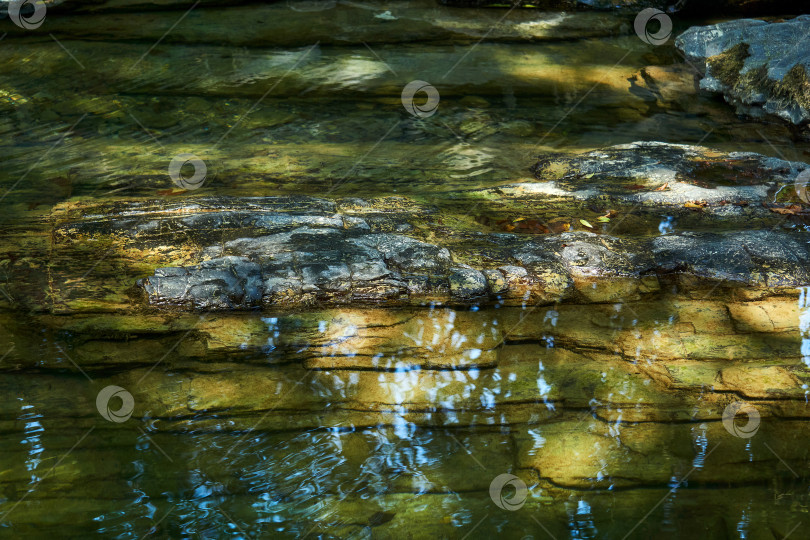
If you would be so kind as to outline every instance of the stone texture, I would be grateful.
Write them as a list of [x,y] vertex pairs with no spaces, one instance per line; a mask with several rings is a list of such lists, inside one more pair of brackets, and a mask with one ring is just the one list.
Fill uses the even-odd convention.
[[501,299],[526,305],[541,304],[573,298],[596,302],[634,298],[660,289],[659,280],[677,278],[684,288],[696,283],[722,283],[727,287],[788,288],[810,282],[810,250],[799,238],[777,231],[746,231],[726,233],[683,233],[638,240],[620,239],[584,232],[570,232],[541,239],[511,243],[501,246],[501,260],[519,263],[488,270],[489,280],[479,269],[450,267],[452,255],[447,249],[399,235],[372,234],[353,235],[342,229],[311,229],[304,227],[287,233],[237,240],[203,251],[220,255],[195,266],[161,268],[139,283],[153,306],[215,309],[241,309],[272,305],[364,303],[412,304],[430,301],[487,303]]
[[224,257],[203,262],[197,266],[186,268],[166,268],[158,269],[150,280],[141,283],[155,305],[172,306],[182,306],[199,309],[246,309],[259,306],[262,298],[262,287],[260,266],[244,258],[232,257]]
[[403,197],[330,200],[304,196],[240,197],[196,195],[181,199],[125,199],[94,203],[75,201],[56,207],[41,224],[41,234],[27,241],[24,257],[9,255],[3,262],[7,286],[0,302],[16,301],[32,310],[59,313],[110,311],[127,312],[147,304],[166,309],[271,309],[284,306],[469,304],[474,305],[545,305],[560,302],[615,302],[654,298],[675,287],[685,295],[723,295],[732,290],[757,300],[810,282],[810,254],[802,232],[809,214],[795,192],[793,181],[808,165],[749,153],[728,153],[695,146],[640,141],[577,155],[545,154],[532,169],[537,180],[451,194],[466,206],[493,218],[444,213],[443,207],[421,204]]
[[499,190],[523,188],[528,193],[534,188],[538,193],[588,200],[606,197],[614,201],[685,209],[684,205],[689,202],[701,201],[706,203],[705,211],[729,214],[742,211],[735,203],[758,203],[770,201],[779,188],[792,185],[798,175],[809,167],[803,162],[793,162],[749,152],[719,152],[706,147],[647,141],[609,147],[577,156],[552,155],[543,157],[531,168],[537,179],[547,182],[537,185],[502,186]]
[[744,112],[758,116],[764,113],[774,114],[794,124],[803,124],[810,120],[810,85],[808,78],[810,59],[807,37],[810,32],[810,15],[803,15],[790,20],[770,23],[762,20],[748,19],[731,21],[709,26],[691,28],[676,38],[676,45],[689,58],[705,63],[705,76],[700,83],[702,89],[723,94],[727,100]]
[[[569,218],[560,229],[540,218],[515,220],[509,232],[470,233],[445,226],[437,209],[399,198],[331,201],[312,197],[196,197],[182,202],[154,200],[67,206],[54,212],[56,249],[70,264],[53,268],[55,297],[69,300],[75,289],[60,286],[84,273],[80,254],[95,249],[99,238],[112,242],[140,275],[133,279],[153,306],[198,309],[244,309],[333,304],[419,305],[437,301],[473,304],[537,305],[558,302],[615,302],[657,295],[670,285],[683,291],[746,288],[763,291],[800,286],[810,282],[810,251],[799,230],[785,230],[784,226],[804,220],[791,182],[809,166],[751,153],[726,153],[694,146],[639,141],[579,155],[545,155],[532,169],[538,181],[465,192],[465,196],[481,199],[482,207],[539,208],[541,212],[558,212],[570,205],[582,216],[581,204],[609,209],[607,223]],[[684,231],[659,225],[657,234],[638,235],[636,214],[662,214]],[[116,273],[113,288],[132,299],[134,292],[119,285],[129,274]],[[534,222],[532,234],[520,234],[522,222]],[[110,297],[106,290],[98,302]]]

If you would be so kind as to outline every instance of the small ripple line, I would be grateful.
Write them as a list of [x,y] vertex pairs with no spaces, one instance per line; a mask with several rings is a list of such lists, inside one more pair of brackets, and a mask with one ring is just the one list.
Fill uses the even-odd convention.
[[[660,506],[682,483],[686,481],[691,474],[699,467],[695,465],[688,473],[659,500],[636,524],[621,540],[626,540],[638,526],[640,526],[652,512]],[[721,443],[717,443],[705,456],[704,461],[719,447]]]
[[156,46],[158,46],[169,33],[174,30],[175,27],[182,22],[191,11],[194,10],[201,1],[202,0],[198,0],[160,37],[143,55],[142,55],[130,69],[134,69]]
[[85,113],[69,128],[65,131],[59,139],[24,173],[22,177],[15,182],[0,198],[0,203],[4,200],[6,196],[12,192],[22,180],[26,178],[31,171],[44,159],[50,154],[52,150],[62,142],[65,138],[89,113]]
[[35,484],[4,514],[0,518],[0,523],[4,522],[9,514],[32,493],[40,483],[50,476],[53,472],[70,453],[94,430],[96,426],[92,426],[57,462],[45,475],[35,482]]

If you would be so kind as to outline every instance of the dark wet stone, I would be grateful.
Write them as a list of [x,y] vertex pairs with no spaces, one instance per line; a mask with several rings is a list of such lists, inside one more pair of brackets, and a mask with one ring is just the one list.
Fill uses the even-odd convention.
[[486,269],[482,271],[488,286],[493,295],[498,295],[508,291],[508,285],[504,276],[498,269]]
[[261,302],[263,289],[260,266],[256,263],[244,258],[234,257],[224,257],[203,262],[196,266],[185,268],[168,268],[158,269],[155,274],[139,283],[149,296],[151,303],[161,306],[190,307],[201,309],[243,309],[257,307]]
[[[810,257],[807,244],[799,234],[775,230],[730,231],[725,233],[682,232],[647,238],[622,238],[582,231],[526,237],[514,234],[477,235],[475,244],[486,251],[489,263],[479,267],[455,264],[451,250],[465,247],[461,244],[437,245],[406,236],[339,227],[314,229],[304,226],[287,232],[249,237],[256,230],[242,230],[243,238],[205,248],[201,253],[213,259],[183,268],[161,268],[140,283],[152,306],[220,309],[243,309],[261,306],[362,303],[381,304],[418,304],[427,302],[541,304],[570,300],[585,301],[614,301],[659,291],[659,280],[671,280],[685,287],[716,284],[756,287],[796,287],[810,282]],[[628,164],[641,171],[645,165],[628,159]],[[685,283],[679,276],[690,278]]]
[[743,112],[757,116],[768,112],[795,124],[807,123],[810,119],[810,83],[807,75],[810,64],[810,48],[807,36],[810,32],[810,15],[803,15],[791,20],[771,23],[753,19],[735,20],[714,25],[690,28],[676,39],[676,46],[691,59],[703,62],[706,76],[700,82],[701,88],[724,95],[727,100]]
[[[401,197],[333,202],[310,197],[229,198],[204,196],[182,201],[163,200],[90,205],[70,204],[53,214],[55,296],[66,305],[95,310],[116,293],[117,307],[133,300],[168,309],[244,309],[320,305],[423,305],[428,303],[534,305],[562,302],[615,302],[659,294],[665,290],[721,290],[744,286],[762,289],[803,286],[810,282],[810,257],[800,217],[783,212],[802,212],[803,206],[792,201],[772,209],[770,201],[793,184],[795,177],[809,166],[749,153],[727,153],[694,146],[644,142],[611,147],[579,155],[545,155],[533,169],[538,181],[460,193],[488,205],[502,205],[506,210],[568,212],[570,217],[617,207],[607,223],[566,217],[558,232],[538,218],[531,228],[500,232],[483,232],[446,225],[439,210]],[[100,238],[115,245],[118,261],[86,285],[95,295],[93,304],[70,304],[76,289],[58,283],[75,283],[88,269],[73,255],[97,251]],[[690,216],[702,228],[668,227],[613,233],[624,222],[645,211],[660,220],[660,216]],[[137,282],[140,287],[118,291],[107,284]],[[707,220],[718,215],[724,228],[706,227]],[[128,274],[109,277],[123,267]],[[698,198],[705,206],[690,204]]]
[[457,268],[453,272],[449,277],[450,290],[453,297],[464,299],[468,299],[480,297],[486,295],[488,291],[488,283],[483,273],[477,270],[470,268]]
[[350,264],[350,269],[353,280],[361,282],[366,281],[371,281],[390,276],[392,272],[388,269],[383,261],[380,260],[376,261],[364,261]]
[[375,248],[381,254],[386,263],[405,272],[444,272],[452,261],[448,249],[425,243],[405,236],[389,234],[379,234],[371,235],[358,239],[357,244]]
[[303,282],[303,291],[322,290],[340,292],[349,289],[351,282],[351,274],[347,265],[341,263],[332,265],[325,263],[318,263],[307,265],[302,267]]
[[746,231],[721,235],[706,233],[690,233],[678,236],[668,235],[653,239],[652,252],[660,271],[688,273],[692,276],[723,280],[756,287],[787,287],[810,283],[810,255],[805,241],[773,231]]

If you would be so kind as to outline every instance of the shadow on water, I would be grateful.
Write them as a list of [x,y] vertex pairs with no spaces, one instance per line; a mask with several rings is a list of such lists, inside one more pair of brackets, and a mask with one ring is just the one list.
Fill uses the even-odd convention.
[[[662,296],[652,301],[471,310],[440,307],[214,314],[94,313],[92,297],[75,298],[67,287],[64,305],[51,298],[54,313],[83,308],[83,315],[0,311],[0,537],[211,538],[651,538],[709,537],[783,538],[807,526],[807,412],[810,356],[807,290],[766,299]],[[82,268],[75,290],[100,262],[109,282],[128,280],[146,268],[123,268],[103,241],[66,250],[68,262],[50,260],[48,210],[62,202],[221,195],[405,196],[435,205],[448,217],[468,212],[467,190],[526,180],[539,153],[580,151],[639,140],[660,140],[807,159],[807,139],[785,124],[740,117],[725,102],[696,92],[694,73],[680,62],[671,44],[653,50],[630,34],[630,18],[585,13],[537,23],[528,12],[515,11],[518,23],[487,32],[499,12],[406,7],[398,24],[381,10],[341,3],[335,12],[318,12],[330,2],[301,2],[294,10],[281,2],[228,9],[201,9],[154,51],[141,57],[177,18],[178,11],[66,13],[36,35],[11,28],[0,49],[1,250],[0,290],[15,259],[43,257],[36,294],[47,298],[56,263]],[[210,170],[206,185],[192,193],[175,193],[166,169],[173,155],[199,152]],[[417,77],[433,83],[442,95],[437,114],[422,118],[408,113],[400,100],[403,85]],[[659,216],[632,226],[634,234],[672,233],[673,217]],[[128,301],[100,285],[92,294],[123,305]],[[262,30],[244,22],[245,12],[268,18]],[[754,407],[735,417],[740,401]]]
[[[643,538],[655,531],[671,537],[708,533],[714,535],[797,524],[792,506],[806,504],[807,384],[805,314],[804,296],[773,299],[783,314],[778,332],[753,331],[760,318],[737,301],[666,298],[655,302],[456,311],[448,308],[401,310],[340,310],[278,314],[217,314],[190,330],[159,328],[160,318],[129,318],[126,332],[102,331],[90,321],[19,321],[8,324],[15,346],[3,360],[4,474],[4,527],[18,535],[45,530],[126,538],[152,533],[158,537],[402,537],[455,537],[501,534],[517,537]],[[741,398],[754,405],[757,415],[752,437],[745,415],[725,426],[721,419],[727,406]],[[97,401],[100,390],[116,386],[106,403]],[[125,322],[108,318],[108,329]]]

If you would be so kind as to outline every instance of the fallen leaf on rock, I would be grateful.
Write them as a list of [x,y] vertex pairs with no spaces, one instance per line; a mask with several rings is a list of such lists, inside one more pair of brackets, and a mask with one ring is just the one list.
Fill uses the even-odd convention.
[[534,219],[524,219],[516,223],[516,227],[518,231],[536,234],[547,234],[549,231],[548,227],[546,227],[544,223],[538,220]]
[[586,227],[591,229],[595,228],[589,222],[583,219],[580,219],[579,222]]
[[548,224],[550,232],[557,234],[563,232],[567,232],[571,230],[571,226],[569,222],[565,221],[556,221]]
[[655,189],[655,191],[662,191],[667,190],[669,189],[669,185],[668,182],[658,188]]
[[795,204],[788,207],[783,208],[775,207],[770,207],[769,210],[776,213],[783,215],[795,215],[803,213],[803,209],[801,205]]
[[497,222],[497,225],[503,230],[509,232],[513,231],[516,227],[514,226],[510,220],[501,220]]
[[704,208],[707,204],[707,202],[705,201],[694,201],[692,202],[688,202],[684,204],[684,207],[689,208],[693,208],[700,209]]
[[183,189],[179,189],[169,188],[171,189],[159,190],[158,189],[157,194],[161,196],[170,196],[182,194],[187,192],[189,190]]
[[606,214],[597,218],[597,221],[604,223],[610,222],[610,219],[617,216],[618,214],[619,213],[612,209],[609,209]]

